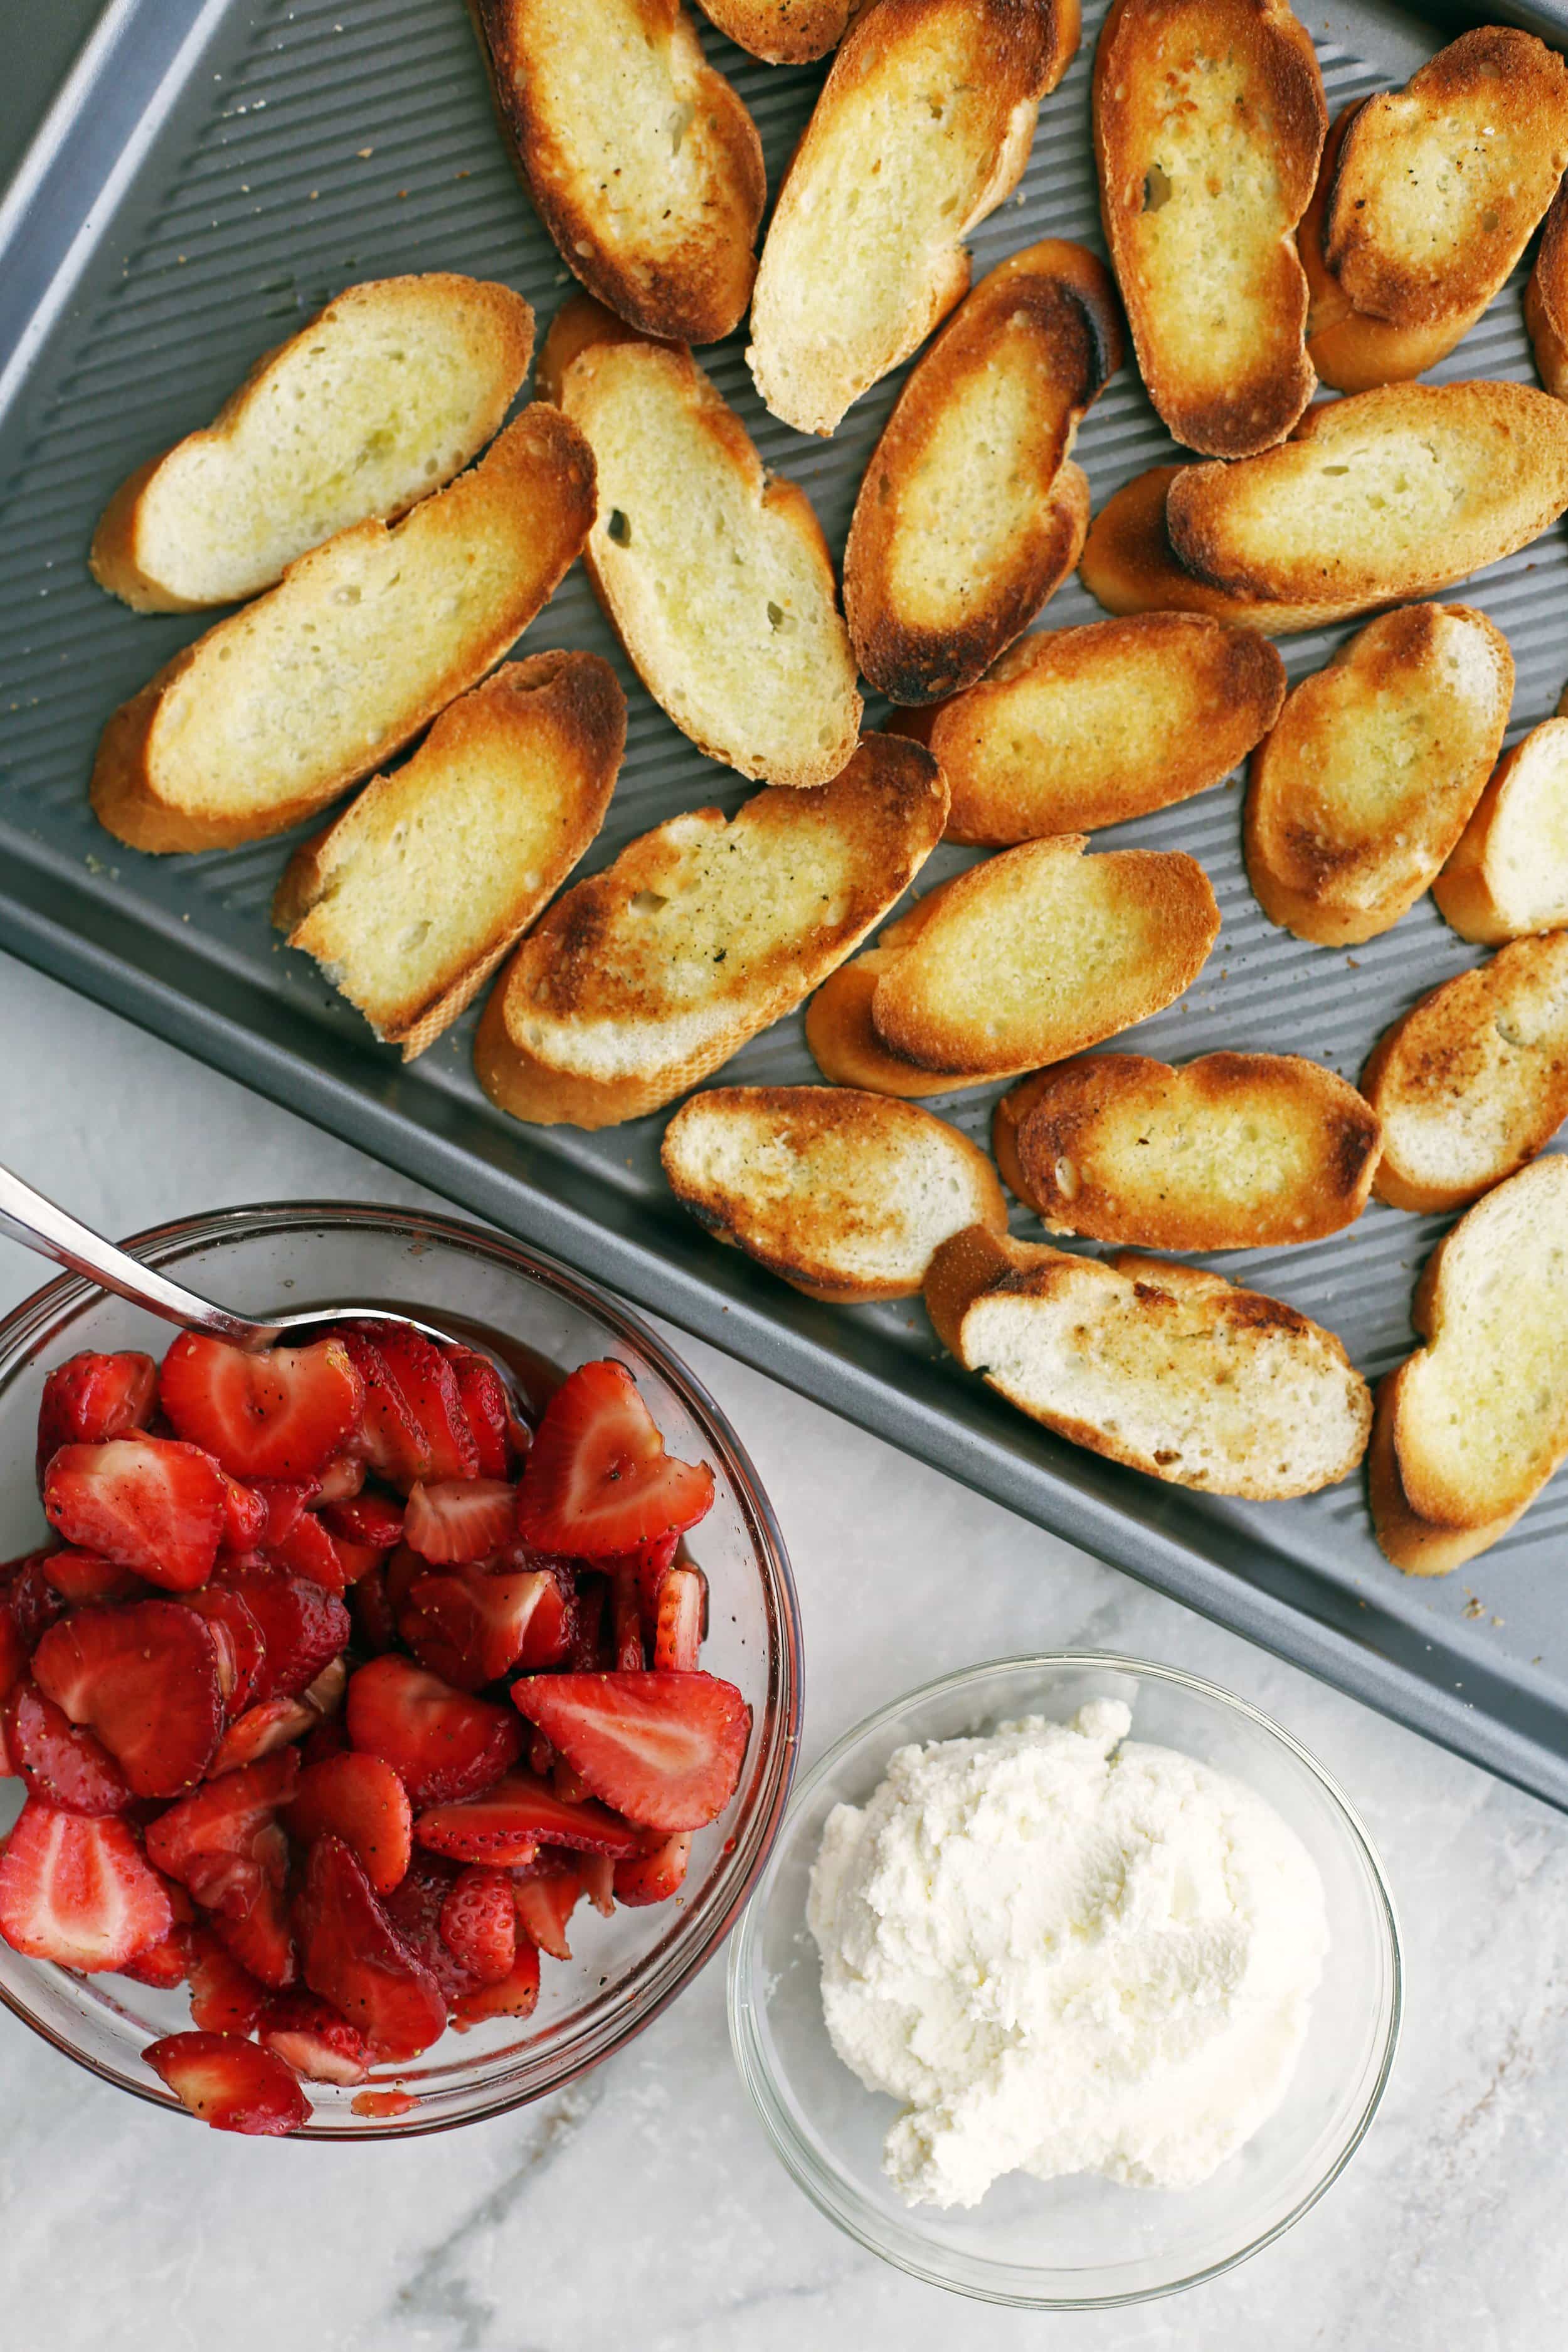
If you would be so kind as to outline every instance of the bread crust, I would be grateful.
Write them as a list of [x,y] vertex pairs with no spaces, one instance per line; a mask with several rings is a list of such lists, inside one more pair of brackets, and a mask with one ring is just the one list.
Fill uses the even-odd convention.
[[[1321,1489],[1349,1475],[1365,1452],[1373,1414],[1372,1399],[1336,1336],[1285,1304],[1199,1269],[1126,1252],[1102,1262],[975,1228],[945,1244],[933,1259],[924,1289],[928,1312],[943,1344],[1019,1410],[1070,1442],[1169,1483],[1258,1499],[1279,1499]],[[1128,1434],[1121,1417],[1089,1420],[1082,1401],[1076,1411],[1050,1405],[988,1368],[975,1311],[994,1300],[1054,1307],[1070,1299],[1075,1349],[1093,1370],[1097,1343],[1111,1347],[1131,1324],[1142,1327],[1149,1384],[1158,1376],[1172,1398],[1186,1403],[1201,1445],[1205,1415],[1213,1428],[1234,1412],[1234,1384],[1257,1367],[1289,1361],[1295,1389],[1341,1423],[1337,1440],[1313,1465],[1258,1458],[1231,1463],[1221,1475],[1184,1459],[1179,1444],[1146,1448]]]
[[1228,775],[1279,718],[1287,690],[1283,663],[1260,635],[1200,615],[1163,611],[1031,635],[1016,645],[971,689],[894,728],[926,742],[943,767],[951,794],[947,838],[964,844],[994,846],[1118,824],[1191,798]]
[[1244,457],[1278,443],[1301,415],[1316,383],[1303,343],[1308,291],[1293,233],[1312,193],[1328,119],[1312,40],[1283,0],[1116,0],[1101,29],[1093,74],[1093,128],[1104,227],[1149,397],[1175,439],[1213,457]]
[[[1244,853],[1253,890],[1268,919],[1300,937],[1331,946],[1355,945],[1393,927],[1431,884],[1465,829],[1500,748],[1512,696],[1514,667],[1507,639],[1486,616],[1464,605],[1408,605],[1369,624],[1344,646],[1328,667],[1302,680],[1289,698],[1279,723],[1252,755],[1244,824]],[[1391,745],[1388,768],[1402,762],[1396,793],[1379,757]]]
[[[1493,947],[1512,939],[1568,927],[1568,861],[1561,851],[1562,817],[1555,809],[1536,810],[1536,832],[1530,834],[1529,794],[1539,767],[1563,778],[1558,798],[1568,814],[1568,719],[1561,714],[1542,723],[1503,756],[1483,791],[1462,835],[1431,888],[1440,912],[1462,939]],[[1527,862],[1535,891],[1533,902],[1521,908],[1518,895],[1518,872]],[[1510,899],[1510,866],[1515,895]]]
[[[773,413],[800,431],[830,435],[852,402],[911,353],[964,295],[970,278],[963,240],[1016,187],[1029,156],[1039,100],[1058,85],[1079,44],[1079,0],[880,0],[844,38],[780,187],[758,269],[747,358],[760,395]],[[871,178],[865,170],[867,139],[878,141],[880,163],[908,164]],[[853,310],[843,300],[845,269],[859,268]],[[844,251],[855,197],[853,262]],[[816,254],[816,238],[826,238],[829,254]]]
[[773,64],[810,62],[832,50],[870,0],[698,0],[703,13],[717,28],[753,56]]
[[[1378,1198],[1397,1208],[1423,1213],[1465,1208],[1539,1155],[1568,1115],[1568,932],[1559,931],[1514,941],[1479,967],[1458,975],[1428,992],[1382,1036],[1363,1074],[1363,1091],[1384,1124],[1384,1148],[1373,1184]],[[1449,1171],[1440,1176],[1431,1164],[1436,1151]]]
[[1524,294],[1524,320],[1532,342],[1537,367],[1546,390],[1559,400],[1568,401],[1568,190],[1561,186],[1548,211],[1535,260]]
[[[537,402],[512,421],[477,465],[391,527],[369,520],[302,557],[268,594],[206,631],[111,716],[101,736],[91,782],[92,806],[104,828],[132,847],[156,853],[230,847],[287,830],[373,772],[500,659],[550,596],[586,539],[595,507],[594,461],[587,441],[560,411]],[[432,551],[439,554],[488,530],[515,547],[510,593],[475,618],[426,665],[397,667],[347,751],[278,789],[273,798],[225,811],[193,800],[176,771],[187,713],[237,690],[247,644],[259,626],[283,636],[334,604],[359,567],[395,542],[406,568]],[[258,700],[283,701],[287,688],[263,681],[251,681]]]
[[[1510,382],[1475,381],[1442,385],[1393,384],[1317,406],[1305,416],[1289,444],[1232,465],[1183,468],[1168,487],[1164,516],[1172,549],[1179,564],[1229,593],[1345,611],[1428,594],[1527,545],[1568,507],[1568,415],[1544,394]],[[1371,488],[1385,501],[1373,520],[1365,500]]]
[[[315,314],[297,334],[263,353],[210,423],[139,466],[112,495],[99,522],[89,553],[89,567],[101,586],[138,611],[196,611],[257,593],[276,583],[285,567],[322,537],[301,536],[287,562],[232,575],[220,593],[190,594],[160,572],[148,539],[151,503],[157,488],[171,493],[180,475],[237,443],[260,408],[285,385],[302,352],[333,335],[350,342],[365,317],[402,310],[445,308],[462,314],[462,324],[481,318],[492,340],[492,380],[475,409],[472,429],[452,463],[444,463],[410,494],[384,502],[368,501],[342,514],[338,529],[368,520],[392,520],[449,481],[495,435],[524,379],[532,348],[534,317],[527,301],[506,286],[441,271],[373,281],[348,288]],[[205,499],[215,495],[210,482],[191,492]],[[345,469],[353,454],[352,446],[341,453]]]
[[[1084,247],[1051,238],[1008,258],[970,293],[910,373],[868,464],[855,506],[844,563],[845,610],[862,675],[895,703],[918,706],[972,685],[1037,614],[1076,566],[1089,521],[1089,484],[1077,468],[1063,477],[1079,423],[1122,360],[1121,316],[1110,274]],[[991,410],[978,457],[973,431],[954,436],[977,402]]]
[[[384,800],[405,809],[420,786],[439,798],[453,763],[490,756],[503,765],[527,742],[542,772],[548,766],[558,803],[557,824],[548,854],[521,877],[505,917],[479,947],[438,982],[372,1004],[352,996],[384,1042],[401,1045],[405,1062],[422,1053],[466,1009],[590,845],[604,821],[626,743],[626,700],[608,664],[592,653],[549,651],[505,666],[439,715],[415,757],[394,775],[374,778],[342,815],[294,854],[275,894],[272,920],[292,946],[330,966],[342,950],[323,902]],[[416,898],[405,910],[416,920],[420,911]]]
[[[584,550],[584,563],[601,605],[648,692],[702,751],[755,781],[804,789],[823,784],[841,771],[855,751],[863,709],[830,552],[810,501],[797,484],[765,470],[746,429],[684,346],[641,339],[585,296],[577,296],[552,322],[541,365],[544,382],[595,449],[601,507]],[[707,604],[729,608],[720,663],[714,664],[712,627],[689,630],[686,616],[694,601],[691,554],[676,522],[658,509],[661,488],[617,454],[617,437],[632,426],[649,437],[657,426],[667,439],[682,512],[701,488],[731,499],[731,528],[703,541],[696,564]],[[794,679],[784,710],[771,705],[763,683]],[[791,585],[786,589],[777,568],[786,534]],[[794,642],[804,649],[792,659],[782,648]]]
[[994,1116],[993,1148],[1005,1182],[1056,1232],[1141,1247],[1189,1252],[1287,1245],[1322,1239],[1353,1223],[1366,1204],[1382,1141],[1378,1117],[1354,1087],[1329,1069],[1296,1056],[1219,1052],[1176,1068],[1142,1055],[1100,1055],[1045,1069],[1003,1097]]
[[[1006,1207],[996,1175],[984,1153],[956,1129],[922,1110],[870,1092],[837,1087],[736,1087],[712,1089],[690,1098],[668,1123],[660,1153],[664,1171],[678,1200],[721,1242],[737,1247],[805,1295],[823,1303],[850,1305],[917,1294],[941,1234],[920,1241],[895,1231],[902,1203],[893,1188],[912,1179],[899,1160],[917,1153],[947,1164],[952,1201],[946,1213],[959,1227],[971,1221],[998,1233],[1006,1229]],[[753,1161],[749,1181],[729,1184],[701,1164],[703,1127],[726,1118],[762,1131],[772,1163],[793,1157],[806,1166],[814,1151],[826,1145],[832,1166],[805,1197],[770,1186]],[[910,1261],[897,1275],[867,1273],[864,1259],[876,1247]]]
[[[605,1127],[659,1108],[707,1076],[750,1038],[790,1010],[864,938],[931,854],[945,818],[946,789],[935,762],[918,746],[868,734],[842,774],[813,793],[763,791],[729,821],[716,808],[677,818],[627,845],[609,867],[563,893],[519,948],[482,1015],[474,1053],[479,1082],[503,1110],[532,1123]],[[743,914],[733,907],[734,867],[725,886],[702,883],[706,856],[734,844],[737,826],[766,876],[770,930],[761,945],[745,936]],[[842,853],[828,915],[820,912],[826,886],[795,869],[831,843]],[[670,905],[676,889],[682,985],[676,991],[669,934],[645,929]]]
[[[469,0],[504,139],[538,213],[567,266],[599,300],[649,335],[703,344],[728,335],[746,310],[755,272],[753,244],[767,194],[761,144],[752,116],[727,80],[708,65],[680,0]],[[605,205],[601,173],[626,170],[614,215]],[[658,103],[632,83],[638,68],[656,77]],[[654,126],[679,112],[686,118],[678,141]],[[647,142],[634,152],[630,132],[647,125]],[[584,114],[590,93],[601,100],[598,113]]]
[[1358,312],[1322,259],[1323,215],[1348,125],[1364,101],[1357,100],[1343,110],[1331,127],[1314,194],[1299,228],[1298,243],[1309,286],[1307,353],[1321,381],[1342,393],[1356,393],[1418,377],[1454,349],[1480,310],[1463,320],[1399,326]]

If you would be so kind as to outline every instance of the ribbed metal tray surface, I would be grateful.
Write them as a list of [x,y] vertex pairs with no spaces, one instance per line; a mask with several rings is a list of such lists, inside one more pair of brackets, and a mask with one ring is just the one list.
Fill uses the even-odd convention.
[[[471,1017],[406,1071],[268,924],[268,899],[289,844],[160,861],[124,850],[95,826],[85,793],[98,729],[201,622],[133,615],[95,588],[83,561],[98,509],[132,463],[206,419],[248,363],[348,281],[412,269],[449,267],[516,285],[547,321],[570,283],[501,152],[470,26],[455,0],[117,0],[0,223],[0,329],[10,347],[0,408],[0,941],[424,1181],[1167,1590],[1561,1803],[1568,1804],[1568,1584],[1561,1574],[1568,1477],[1556,1481],[1511,1538],[1446,1583],[1401,1580],[1373,1544],[1360,1480],[1300,1504],[1252,1507],[1165,1488],[1055,1442],[941,1356],[917,1302],[850,1312],[815,1306],[704,1237],[670,1202],[658,1170],[658,1117],[595,1136],[518,1128],[487,1105],[470,1073]],[[1192,851],[1214,881],[1224,926],[1210,963],[1184,1001],[1115,1043],[1177,1060],[1221,1046],[1302,1052],[1354,1078],[1379,1032],[1429,986],[1478,961],[1424,901],[1391,932],[1348,955],[1298,942],[1262,918],[1239,860],[1240,791],[1230,784],[1100,838]],[[1226,1255],[1223,1269],[1326,1321],[1371,1378],[1408,1349],[1413,1282],[1444,1223],[1373,1206],[1348,1234],[1299,1249]],[[577,567],[528,635],[529,646],[590,646],[616,662],[630,700],[629,749],[608,822],[584,870],[679,808],[741,802],[750,788],[693,751],[630,675]],[[976,275],[1044,233],[1101,245],[1087,128],[1096,4],[1078,58],[1042,115],[1023,188],[972,239]],[[1552,711],[1568,677],[1568,552],[1560,529],[1463,590],[1507,632],[1519,667],[1510,740]],[[740,335],[701,357],[772,465],[805,485],[838,550],[861,471],[901,378],[863,399],[829,443],[804,439],[765,415],[750,386]],[[1331,108],[1403,76],[1442,36],[1409,16],[1339,13],[1331,31],[1313,16]],[[1172,448],[1129,366],[1092,411],[1077,445],[1096,500]],[[704,32],[755,115],[774,185],[825,69],[765,68]],[[1515,282],[1437,374],[1533,377]],[[722,1076],[782,1083],[815,1077],[797,1015],[752,1043]],[[1293,679],[1324,663],[1346,630],[1292,638],[1283,647]],[[984,1140],[993,1096],[963,1094],[935,1107]],[[1075,582],[1043,615],[1051,629],[1098,616]],[[921,887],[968,857],[939,850]]]

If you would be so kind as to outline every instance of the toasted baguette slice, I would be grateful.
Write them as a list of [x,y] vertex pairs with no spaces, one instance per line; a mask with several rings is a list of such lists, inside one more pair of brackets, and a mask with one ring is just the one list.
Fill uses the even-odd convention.
[[471,0],[502,131],[534,205],[568,268],[597,299],[647,333],[700,344],[719,340],[733,329],[745,310],[756,269],[752,247],[767,193],[760,140],[749,112],[727,80],[706,64],[697,33],[677,0]]
[[1176,1068],[1141,1055],[1105,1055],[1043,1070],[1009,1092],[996,1106],[992,1142],[1005,1181],[1056,1232],[1163,1250],[1199,1251],[1283,1245],[1320,1239],[1353,1223],[1365,1206],[1380,1147],[1379,1121],[1357,1090],[1332,1072],[1297,1056],[1219,1052]]
[[1205,962],[1220,926],[1217,907],[1202,866],[1183,853],[1121,851],[1085,857],[1081,834],[1023,845],[948,880],[882,935],[875,950],[822,991],[807,1023],[807,1042],[826,1076],[881,1092],[937,1092],[1018,1074],[1083,1050],[1163,1008],[1184,992]]
[[595,331],[608,315],[579,296],[557,323],[570,361],[561,368],[547,341],[543,377],[595,448],[600,507],[585,553],[598,597],[651,695],[702,751],[753,779],[804,788],[823,783],[841,771],[855,751],[863,705],[827,545],[806,495],[792,481],[766,474],[745,428],[686,350]]
[[1536,1161],[1486,1195],[1449,1231],[1429,1260],[1417,1290],[1412,1320],[1428,1343],[1382,1382],[1370,1463],[1370,1496],[1378,1540],[1391,1561],[1408,1574],[1443,1575],[1500,1539],[1568,1455],[1568,1159],[1553,1155]]
[[937,1247],[973,1223],[1000,1234],[1006,1229],[1006,1206],[992,1164],[971,1140],[922,1108],[842,1087],[736,1087],[700,1093],[679,1108],[667,1129],[660,1157],[676,1197],[720,1240],[741,1249],[807,1296],[827,1303],[848,1305],[918,1293]]
[[1345,134],[1325,209],[1322,249],[1325,265],[1358,312],[1397,327],[1418,328],[1445,321],[1462,330],[1479,317],[1514,268],[1568,166],[1568,64],[1532,35],[1512,27],[1489,26],[1468,30],[1417,71],[1404,89],[1373,95],[1358,110]]
[[276,589],[208,630],[110,718],[101,737],[91,782],[92,806],[106,829],[135,848],[160,853],[226,847],[277,834],[312,814],[381,764],[501,657],[548,599],[587,538],[595,506],[593,455],[580,433],[556,408],[535,403],[503,431],[479,463],[395,525],[363,522],[299,560]]
[[481,1084],[502,1108],[530,1122],[601,1128],[657,1109],[716,1069],[748,1039],[794,1007],[854,947],[908,886],[942,834],[947,793],[936,764],[921,747],[870,734],[839,777],[811,793],[763,791],[729,820],[714,808],[679,815],[629,845],[609,868],[568,890],[521,944],[488,1003],[475,1045]]
[[942,767],[950,787],[949,840],[995,846],[1117,824],[1188,799],[1227,775],[1277,720],[1286,695],[1285,671],[1278,655],[1259,635],[1196,615],[1164,612],[1030,635],[1005,655],[984,681],[950,701],[900,721],[897,729],[926,742]]
[[1213,457],[1243,457],[1279,442],[1303,412],[1316,383],[1303,346],[1308,291],[1293,234],[1313,190],[1328,119],[1312,40],[1284,0],[1115,0],[1101,29],[1093,74],[1093,129],[1104,226],[1145,384],[1154,406],[1175,439]]
[[1289,603],[1233,594],[1189,573],[1172,551],[1166,528],[1166,501],[1170,486],[1185,469],[1174,465],[1148,468],[1116,490],[1091,522],[1079,566],[1081,583],[1103,607],[1115,615],[1171,612],[1194,613],[1270,637],[1319,627],[1368,610],[1367,599]]
[[845,609],[862,674],[898,704],[921,705],[974,683],[1077,565],[1089,520],[1087,480],[1077,512],[1068,512],[1059,495],[1061,472],[1082,416],[1121,362],[1121,328],[1113,286],[1102,265],[1081,247],[1049,239],[1005,260],[970,294],[911,373],[868,464],[857,500],[845,557]]
[[187,611],[242,600],[273,584],[302,553],[358,521],[396,517],[452,478],[495,435],[526,373],[533,341],[531,307],[509,288],[443,272],[379,280],[348,289],[289,341],[263,356],[211,424],[136,469],[112,497],[97,529],[89,561],[99,583],[137,610]]
[[1170,483],[1165,523],[1173,552],[1183,566],[1232,593],[1346,609],[1427,594],[1530,543],[1568,506],[1568,414],[1544,393],[1509,382],[1469,382],[1445,385],[1395,384],[1317,406],[1304,418],[1290,444],[1238,463],[1186,467]]
[[1243,844],[1252,887],[1268,918],[1300,937],[1334,947],[1356,944],[1392,928],[1431,884],[1468,823],[1501,745],[1512,696],[1514,667],[1507,640],[1486,616],[1464,605],[1418,604],[1386,614],[1357,633],[1328,667],[1303,679],[1289,695],[1279,723],[1252,756]]
[[1560,188],[1548,212],[1535,261],[1524,295],[1524,320],[1532,341],[1538,371],[1549,394],[1568,402],[1568,188]]
[[823,56],[838,44],[848,26],[870,0],[698,0],[703,13],[715,26],[745,50],[769,63],[804,63]]
[[1558,716],[1539,725],[1504,757],[1482,793],[1461,838],[1432,886],[1433,895],[1447,921],[1465,939],[1491,945],[1531,934],[1568,928],[1568,717]]
[[340,818],[294,855],[274,898],[273,920],[293,947],[310,954],[384,1042],[402,1045],[405,1061],[426,1049],[467,1006],[594,840],[609,803],[626,738],[626,701],[608,663],[587,652],[546,652],[505,667],[443,712],[411,761],[371,782]]
[[91,782],[93,808],[107,829],[133,847],[158,853],[226,847],[280,832],[321,808],[406,743],[434,715],[494,666],[546,601],[587,537],[595,501],[593,454],[578,430],[553,407],[535,403],[503,431],[479,464],[390,528],[375,520],[355,526],[299,560],[278,587],[205,632],[110,719],[100,740]]
[[1198,1269],[1123,1252],[1108,1263],[973,1229],[944,1244],[932,1262],[925,1287],[928,1312],[946,1347],[1019,1410],[1071,1442],[1169,1483],[1256,1499],[1283,1498],[1316,1491],[1345,1477],[1365,1453],[1373,1400],[1337,1338],[1289,1307]]
[[1396,326],[1357,311],[1322,258],[1324,216],[1346,131],[1363,101],[1346,106],[1330,130],[1312,199],[1300,225],[1298,243],[1309,286],[1307,354],[1321,381],[1343,393],[1356,393],[1416,378],[1455,348],[1473,319]]
[[1059,81],[1079,44],[1079,0],[882,0],[844,39],[781,185],[757,273],[748,362],[763,404],[796,430],[830,435],[854,400],[914,352],[965,292],[970,278],[963,239],[1016,186],[1030,153],[1039,100]]
[[1363,1074],[1363,1089],[1384,1125],[1384,1151],[1373,1185],[1379,1198],[1398,1208],[1422,1212],[1460,1209],[1508,1178],[1543,1150],[1568,1113],[1568,932],[1560,931],[1509,944],[1485,965],[1459,975],[1429,992],[1380,1040]]

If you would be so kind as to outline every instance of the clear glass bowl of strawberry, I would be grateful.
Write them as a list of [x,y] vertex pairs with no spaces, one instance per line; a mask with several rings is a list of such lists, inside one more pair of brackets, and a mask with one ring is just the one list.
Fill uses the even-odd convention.
[[556,2090],[645,2026],[721,1942],[767,1855],[788,1790],[801,1706],[798,1622],[784,1544],[745,1454],[708,1395],[645,1324],[590,1285],[499,1237],[441,1218],[342,1205],[222,1212],[142,1236],[136,1253],[246,1314],[355,1298],[428,1320],[460,1341],[445,1353],[397,1327],[349,1328],[268,1362],[178,1334],[74,1278],[51,1284],[0,1325],[0,1998],[25,2022],[108,2081],[230,2127],[343,2139],[447,2127]]

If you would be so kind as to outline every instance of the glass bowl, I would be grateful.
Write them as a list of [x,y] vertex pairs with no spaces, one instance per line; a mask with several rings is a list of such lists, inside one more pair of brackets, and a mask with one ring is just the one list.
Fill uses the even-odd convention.
[[[412,2102],[395,2116],[357,2115],[352,2089],[306,2084],[313,2116],[298,2137],[335,2140],[408,2136],[489,2117],[556,2090],[605,2058],[647,2024],[712,1954],[730,1928],[768,1853],[782,1816],[795,1760],[801,1699],[800,1633],[792,1577],[781,1533],[748,1457],[713,1399],[638,1316],[564,1268],[485,1230],[416,1212],[338,1203],[249,1207],[180,1221],[141,1234],[125,1246],[201,1293],[252,1316],[353,1301],[403,1308],[455,1333],[480,1338],[526,1364],[530,1350],[564,1370],[607,1353],[627,1363],[674,1454],[711,1464],[717,1496],[691,1547],[710,1581],[710,1626],[702,1663],[740,1687],[753,1716],[737,1796],[719,1821],[696,1837],[685,1887],[675,1902],[600,1916],[584,1904],[573,1916],[571,1963],[546,1961],[538,2009],[527,2021],[501,2019],[443,2038],[417,2060],[372,2077]],[[32,1474],[36,1419],[43,1374],[76,1350],[139,1347],[162,1354],[170,1327],[72,1276],[29,1297],[0,1324],[0,1559],[36,1547],[45,1531]],[[16,2017],[105,2081],[184,2114],[139,2055],[153,2038],[190,2026],[184,1992],[158,1993],[118,1974],[79,1977],[0,1946],[0,1998]],[[20,1783],[0,1780],[0,1828],[19,1809]]]
[[[1394,1908],[1371,1841],[1332,1781],[1290,1737],[1237,1697],[1176,1670],[1109,1655],[1061,1654],[998,1661],[948,1675],[884,1707],[843,1738],[804,1780],[731,1951],[728,2007],[735,2057],[777,2154],[819,2210],[868,2249],[925,2282],[994,2303],[1047,2310],[1101,2307],[1151,2299],[1207,2280],[1268,2244],[1308,2210],[1340,2173],[1369,2126],[1390,2074],[1400,2023],[1401,1959]],[[1091,1697],[1122,1698],[1133,1712],[1132,1738],[1185,1751],[1249,1784],[1293,1827],[1322,1874],[1331,1941],[1298,2070],[1280,2110],[1204,2186],[1184,2193],[1132,2188],[1088,2173],[1045,2183],[1013,2173],[968,2210],[906,2206],[881,2170],[882,2140],[900,2111],[897,2101],[869,2093],[835,2054],[823,2022],[817,1950],[805,1921],[808,1878],[827,1815],[838,1802],[865,1803],[898,1747],[983,1732],[1026,1715],[1065,1720]]]

